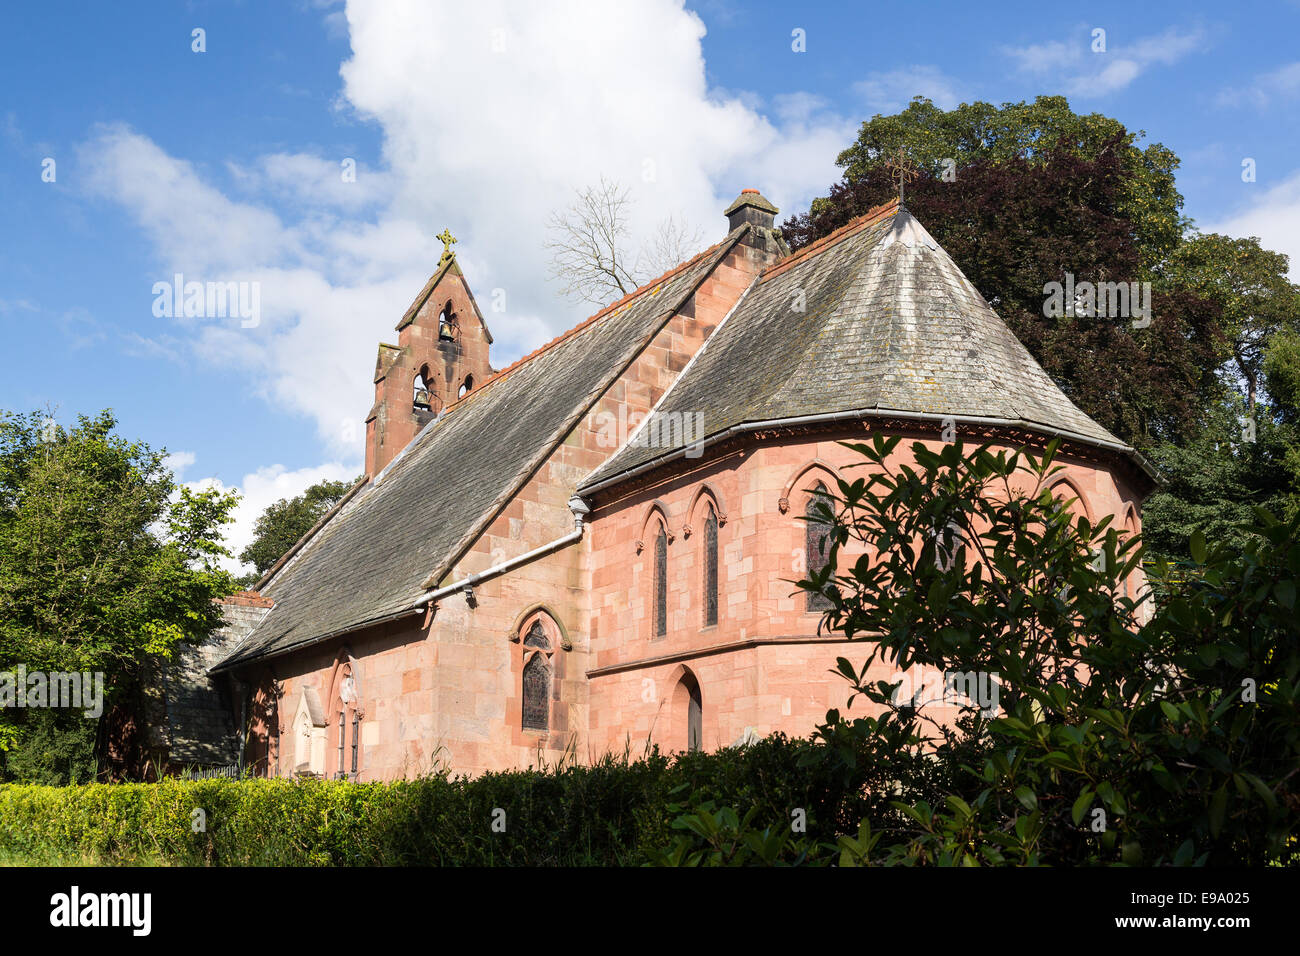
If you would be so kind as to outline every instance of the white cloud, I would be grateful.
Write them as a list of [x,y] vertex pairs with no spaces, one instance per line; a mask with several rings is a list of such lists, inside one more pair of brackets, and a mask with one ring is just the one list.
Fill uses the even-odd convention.
[[355,0],[345,8],[352,55],[341,67],[343,86],[338,106],[378,125],[383,145],[379,168],[360,167],[356,184],[340,181],[340,157],[288,151],[224,167],[233,185],[225,192],[203,168],[159,148],[145,132],[117,125],[99,127],[81,151],[92,193],[123,205],[157,246],[163,282],[176,270],[196,281],[257,281],[261,291],[261,323],[247,330],[236,320],[153,319],[150,290],[143,284],[134,349],[171,352],[179,338],[202,360],[238,368],[256,396],[313,421],[328,454],[343,461],[360,458],[361,421],[373,398],[373,356],[378,341],[391,339],[394,325],[436,265],[441,246],[432,237],[448,225],[460,240],[456,248],[467,278],[486,307],[495,288],[505,290],[508,311],[486,315],[496,337],[492,358],[499,367],[575,323],[583,314],[557,298],[548,278],[545,221],[580,188],[606,176],[630,186],[636,206],[632,235],[641,240],[670,214],[712,241],[724,235],[723,209],[743,187],[756,187],[787,212],[800,210],[839,176],[833,158],[851,140],[855,124],[832,114],[817,99],[793,94],[774,103],[769,118],[753,95],[729,94],[708,86],[701,43],[705,28],[697,16],[671,0],[612,5],[585,0],[535,6],[503,2],[450,5]]
[[927,97],[943,110],[950,110],[958,106],[961,100],[956,81],[934,66],[923,65],[898,70],[873,72],[853,86],[854,93],[859,94],[869,112],[889,114],[905,108],[912,98],[918,95]]
[[1245,88],[1226,88],[1215,98],[1220,106],[1250,105],[1260,109],[1265,109],[1271,106],[1300,100],[1300,60],[1266,73],[1260,74]]
[[304,207],[322,210],[333,207],[350,211],[360,210],[386,200],[391,193],[391,184],[386,173],[367,168],[353,157],[344,156],[329,159],[302,153],[278,153],[261,157],[256,165],[250,167],[228,162],[227,167],[240,186],[252,193],[259,193],[265,198],[274,197],[281,201],[292,201]]
[[187,451],[178,451],[167,455],[164,461],[165,467],[172,471],[176,478],[181,478],[186,470],[196,462],[196,453]]
[[1152,66],[1167,66],[1206,48],[1205,31],[1199,27],[1188,30],[1171,27],[1161,33],[1128,41],[1117,30],[1107,32],[1105,52],[1093,52],[1092,28],[1081,28],[1071,41],[1050,41],[1018,47],[1003,48],[1005,53],[1018,62],[1019,69],[1038,78],[1049,78],[1060,82],[1060,91],[1077,96],[1101,96],[1124,89]]
[[1289,275],[1292,281],[1300,283],[1300,169],[1289,177],[1266,191],[1244,209],[1205,227],[1205,232],[1214,232],[1236,237],[1254,236],[1260,238],[1262,247],[1288,255],[1290,260]]
[[[349,467],[337,462],[290,471],[280,464],[265,467],[246,475],[237,488],[242,498],[234,513],[234,523],[226,526],[225,542],[228,549],[236,556],[252,541],[256,522],[266,508],[275,501],[300,495],[311,485],[324,481],[350,481],[357,477],[359,466]],[[210,477],[185,483],[186,487],[198,491],[214,488],[221,491],[231,490],[218,478]],[[222,566],[236,575],[254,571],[251,566],[245,565],[236,558],[221,559]],[[189,454],[188,466],[193,464],[194,456]]]

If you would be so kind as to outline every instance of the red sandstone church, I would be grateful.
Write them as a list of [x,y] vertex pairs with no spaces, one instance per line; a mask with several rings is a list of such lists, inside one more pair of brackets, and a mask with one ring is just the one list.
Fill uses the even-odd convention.
[[792,587],[821,556],[818,527],[800,519],[842,466],[861,459],[837,443],[877,432],[905,435],[898,457],[915,441],[938,444],[947,428],[966,441],[1033,447],[1061,437],[1066,470],[1054,489],[1095,520],[1105,514],[1133,533],[1152,480],[1139,457],[1067,400],[927,231],[895,202],[792,255],[773,226],[777,209],[755,190],[745,190],[725,212],[731,229],[722,241],[499,372],[490,365],[491,333],[454,255],[448,252],[399,323],[397,344],[378,346],[374,406],[367,417],[366,477],[262,578],[256,590],[229,599],[228,626],[191,676],[223,691],[230,731],[215,750],[198,739],[215,725],[195,692],[170,715],[171,763],[218,762],[231,753],[257,773],[373,780],[415,775],[437,764],[471,773],[660,748],[715,748],[775,731],[802,736],[847,699],[848,684],[830,670],[856,647],[819,630],[820,599]]

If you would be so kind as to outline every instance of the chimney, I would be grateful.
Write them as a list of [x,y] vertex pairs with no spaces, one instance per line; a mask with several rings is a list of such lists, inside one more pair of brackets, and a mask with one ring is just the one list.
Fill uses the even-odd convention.
[[780,211],[756,189],[746,187],[723,214],[728,218],[729,230],[734,230],[742,224],[747,222],[754,226],[771,229],[774,223],[774,217]]
[[742,244],[759,250],[766,256],[774,260],[788,254],[789,250],[778,229],[774,228],[774,219],[779,210],[756,189],[746,187],[724,212],[728,220],[730,232],[747,223],[751,226]]

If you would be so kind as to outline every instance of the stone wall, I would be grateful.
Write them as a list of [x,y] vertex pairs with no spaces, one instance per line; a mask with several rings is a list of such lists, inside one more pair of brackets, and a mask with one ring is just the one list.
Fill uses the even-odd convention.
[[163,729],[168,768],[174,771],[187,769],[235,764],[239,758],[239,702],[236,690],[227,676],[209,677],[206,671],[233,649],[265,615],[272,602],[252,592],[242,592],[221,600],[226,624],[202,644],[179,646],[173,660],[163,667],[163,681],[166,703],[166,721]]
[[[806,736],[832,707],[845,712],[850,684],[832,672],[838,657],[866,660],[867,648],[817,633],[820,616],[791,582],[803,576],[806,522],[800,520],[816,481],[834,489],[834,472],[864,460],[837,441],[864,438],[863,427],[837,434],[746,443],[692,464],[687,460],[675,474],[603,503],[593,515],[588,560],[593,573],[590,690],[590,745],[593,752],[643,750],[649,741],[671,750],[686,746],[684,724],[674,711],[675,689],[689,670],[701,689],[705,747],[731,743],[748,733]],[[1108,513],[1136,521],[1140,502],[1123,469],[1091,456],[1063,454],[1058,459],[1079,505],[1094,519]],[[702,513],[710,500],[719,514],[719,614],[716,626],[704,620]],[[666,636],[654,635],[652,534],[661,513],[668,529],[668,615]],[[939,448],[933,433],[915,432],[899,445],[892,461],[908,461],[913,438]],[[892,669],[879,664],[869,679],[898,679]],[[848,715],[868,714],[860,698]],[[859,555],[849,548],[840,561],[851,564]],[[842,473],[851,478],[865,474],[857,467]]]

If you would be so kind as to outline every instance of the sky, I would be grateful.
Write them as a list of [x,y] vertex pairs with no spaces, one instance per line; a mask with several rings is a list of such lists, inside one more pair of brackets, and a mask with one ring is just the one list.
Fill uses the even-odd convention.
[[[123,435],[166,449],[179,480],[196,487],[238,488],[244,497],[227,542],[238,553],[263,507],[319,481],[359,476],[377,343],[394,339],[393,327],[436,266],[444,227],[457,236],[456,254],[495,335],[491,359],[498,369],[580,321],[591,309],[562,298],[548,268],[547,219],[603,177],[629,190],[633,242],[644,242],[670,216],[710,244],[726,233],[722,210],[744,187],[758,188],[786,213],[802,212],[840,176],[834,159],[872,114],[896,112],[919,94],[945,108],[980,99],[998,104],[1063,93],[1077,112],[1104,112],[1180,156],[1177,184],[1198,229],[1258,238],[1300,267],[1300,0],[1250,3],[872,3],[490,2],[287,0],[283,2],[49,3],[9,6],[0,36],[0,368],[0,410],[52,409],[61,424],[112,407]],[[192,316],[171,308],[176,277],[236,291],[229,308]]]

